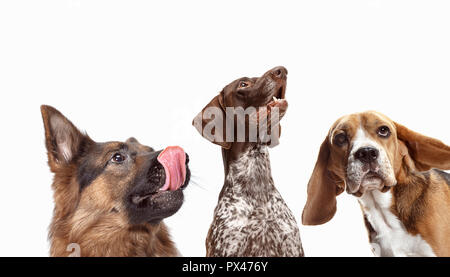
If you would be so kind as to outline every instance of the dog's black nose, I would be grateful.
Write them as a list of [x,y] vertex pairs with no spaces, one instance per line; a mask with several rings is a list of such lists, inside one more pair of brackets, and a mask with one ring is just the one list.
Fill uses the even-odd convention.
[[376,149],[372,147],[364,147],[355,152],[354,157],[364,163],[369,163],[376,160],[377,159],[379,155],[379,151]]
[[278,66],[280,67],[275,67],[271,72],[274,77],[278,78],[283,79],[287,77],[288,72],[286,68],[282,66]]

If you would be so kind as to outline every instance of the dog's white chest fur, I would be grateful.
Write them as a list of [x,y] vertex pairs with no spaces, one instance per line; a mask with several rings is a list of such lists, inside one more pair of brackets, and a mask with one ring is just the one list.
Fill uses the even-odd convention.
[[368,220],[376,232],[376,236],[372,236],[372,245],[374,253],[379,256],[435,256],[435,255],[430,245],[419,235],[413,235],[407,232],[403,224],[391,211],[392,199],[392,195],[390,191],[383,193],[377,190],[371,190],[373,191],[368,191],[358,199],[362,206],[365,214]]
[[217,256],[303,256],[303,251],[298,226],[293,215],[274,186],[270,171],[268,152],[265,148],[255,148],[246,153],[230,166],[223,193],[215,210],[214,217],[208,236],[209,245],[207,245],[209,254]]

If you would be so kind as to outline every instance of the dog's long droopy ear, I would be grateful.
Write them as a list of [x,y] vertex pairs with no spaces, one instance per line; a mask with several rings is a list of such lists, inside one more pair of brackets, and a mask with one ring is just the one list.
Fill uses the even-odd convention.
[[52,171],[55,171],[62,166],[64,166],[72,162],[75,157],[81,152],[82,148],[92,142],[88,136],[83,134],[64,116],[57,110],[50,106],[42,105],[41,108],[45,131],[45,142],[48,153],[49,165]]
[[425,171],[434,168],[445,170],[450,170],[450,147],[439,140],[422,135],[407,128],[400,124],[394,122],[397,130],[397,138],[405,144],[408,150],[408,154],[414,162],[416,169],[420,171]]
[[317,161],[314,169],[308,184],[307,193],[307,201],[303,210],[302,219],[302,223],[305,225],[319,225],[328,222],[335,214],[337,205],[336,198],[345,188],[344,181],[340,179],[328,169],[330,158],[330,147],[328,137],[327,137],[321,146]]
[[203,137],[212,142],[219,145],[228,150],[231,146],[231,142],[226,142],[226,128],[227,124],[226,120],[225,109],[223,101],[223,91],[211,100],[193,120],[192,124]]

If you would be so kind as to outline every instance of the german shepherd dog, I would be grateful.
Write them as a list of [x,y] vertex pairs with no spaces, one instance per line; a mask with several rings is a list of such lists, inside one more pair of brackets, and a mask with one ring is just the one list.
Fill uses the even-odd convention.
[[183,203],[183,190],[189,182],[190,176],[188,165],[189,159],[181,147],[176,146],[168,147],[162,151],[156,151],[152,148],[139,143],[134,137],[124,142],[96,143],[88,135],[81,132],[65,117],[57,110],[49,106],[40,106],[45,128],[45,142],[48,153],[48,164],[54,175],[53,185],[55,207],[49,234],[51,256],[69,256],[71,248],[79,251],[79,256],[178,256],[179,254],[162,220],[176,213]]

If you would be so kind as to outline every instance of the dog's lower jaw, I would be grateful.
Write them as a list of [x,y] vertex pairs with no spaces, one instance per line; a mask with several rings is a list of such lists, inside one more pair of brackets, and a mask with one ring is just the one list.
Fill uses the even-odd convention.
[[388,191],[391,187],[395,186],[397,182],[395,177],[391,174],[383,174],[382,172],[376,174],[373,176],[367,176],[367,174],[361,174],[362,177],[360,179],[356,178],[351,178],[353,179],[347,178],[346,181],[346,190],[348,194],[351,194],[357,197],[360,197],[366,193],[371,191],[376,190],[383,192]]

